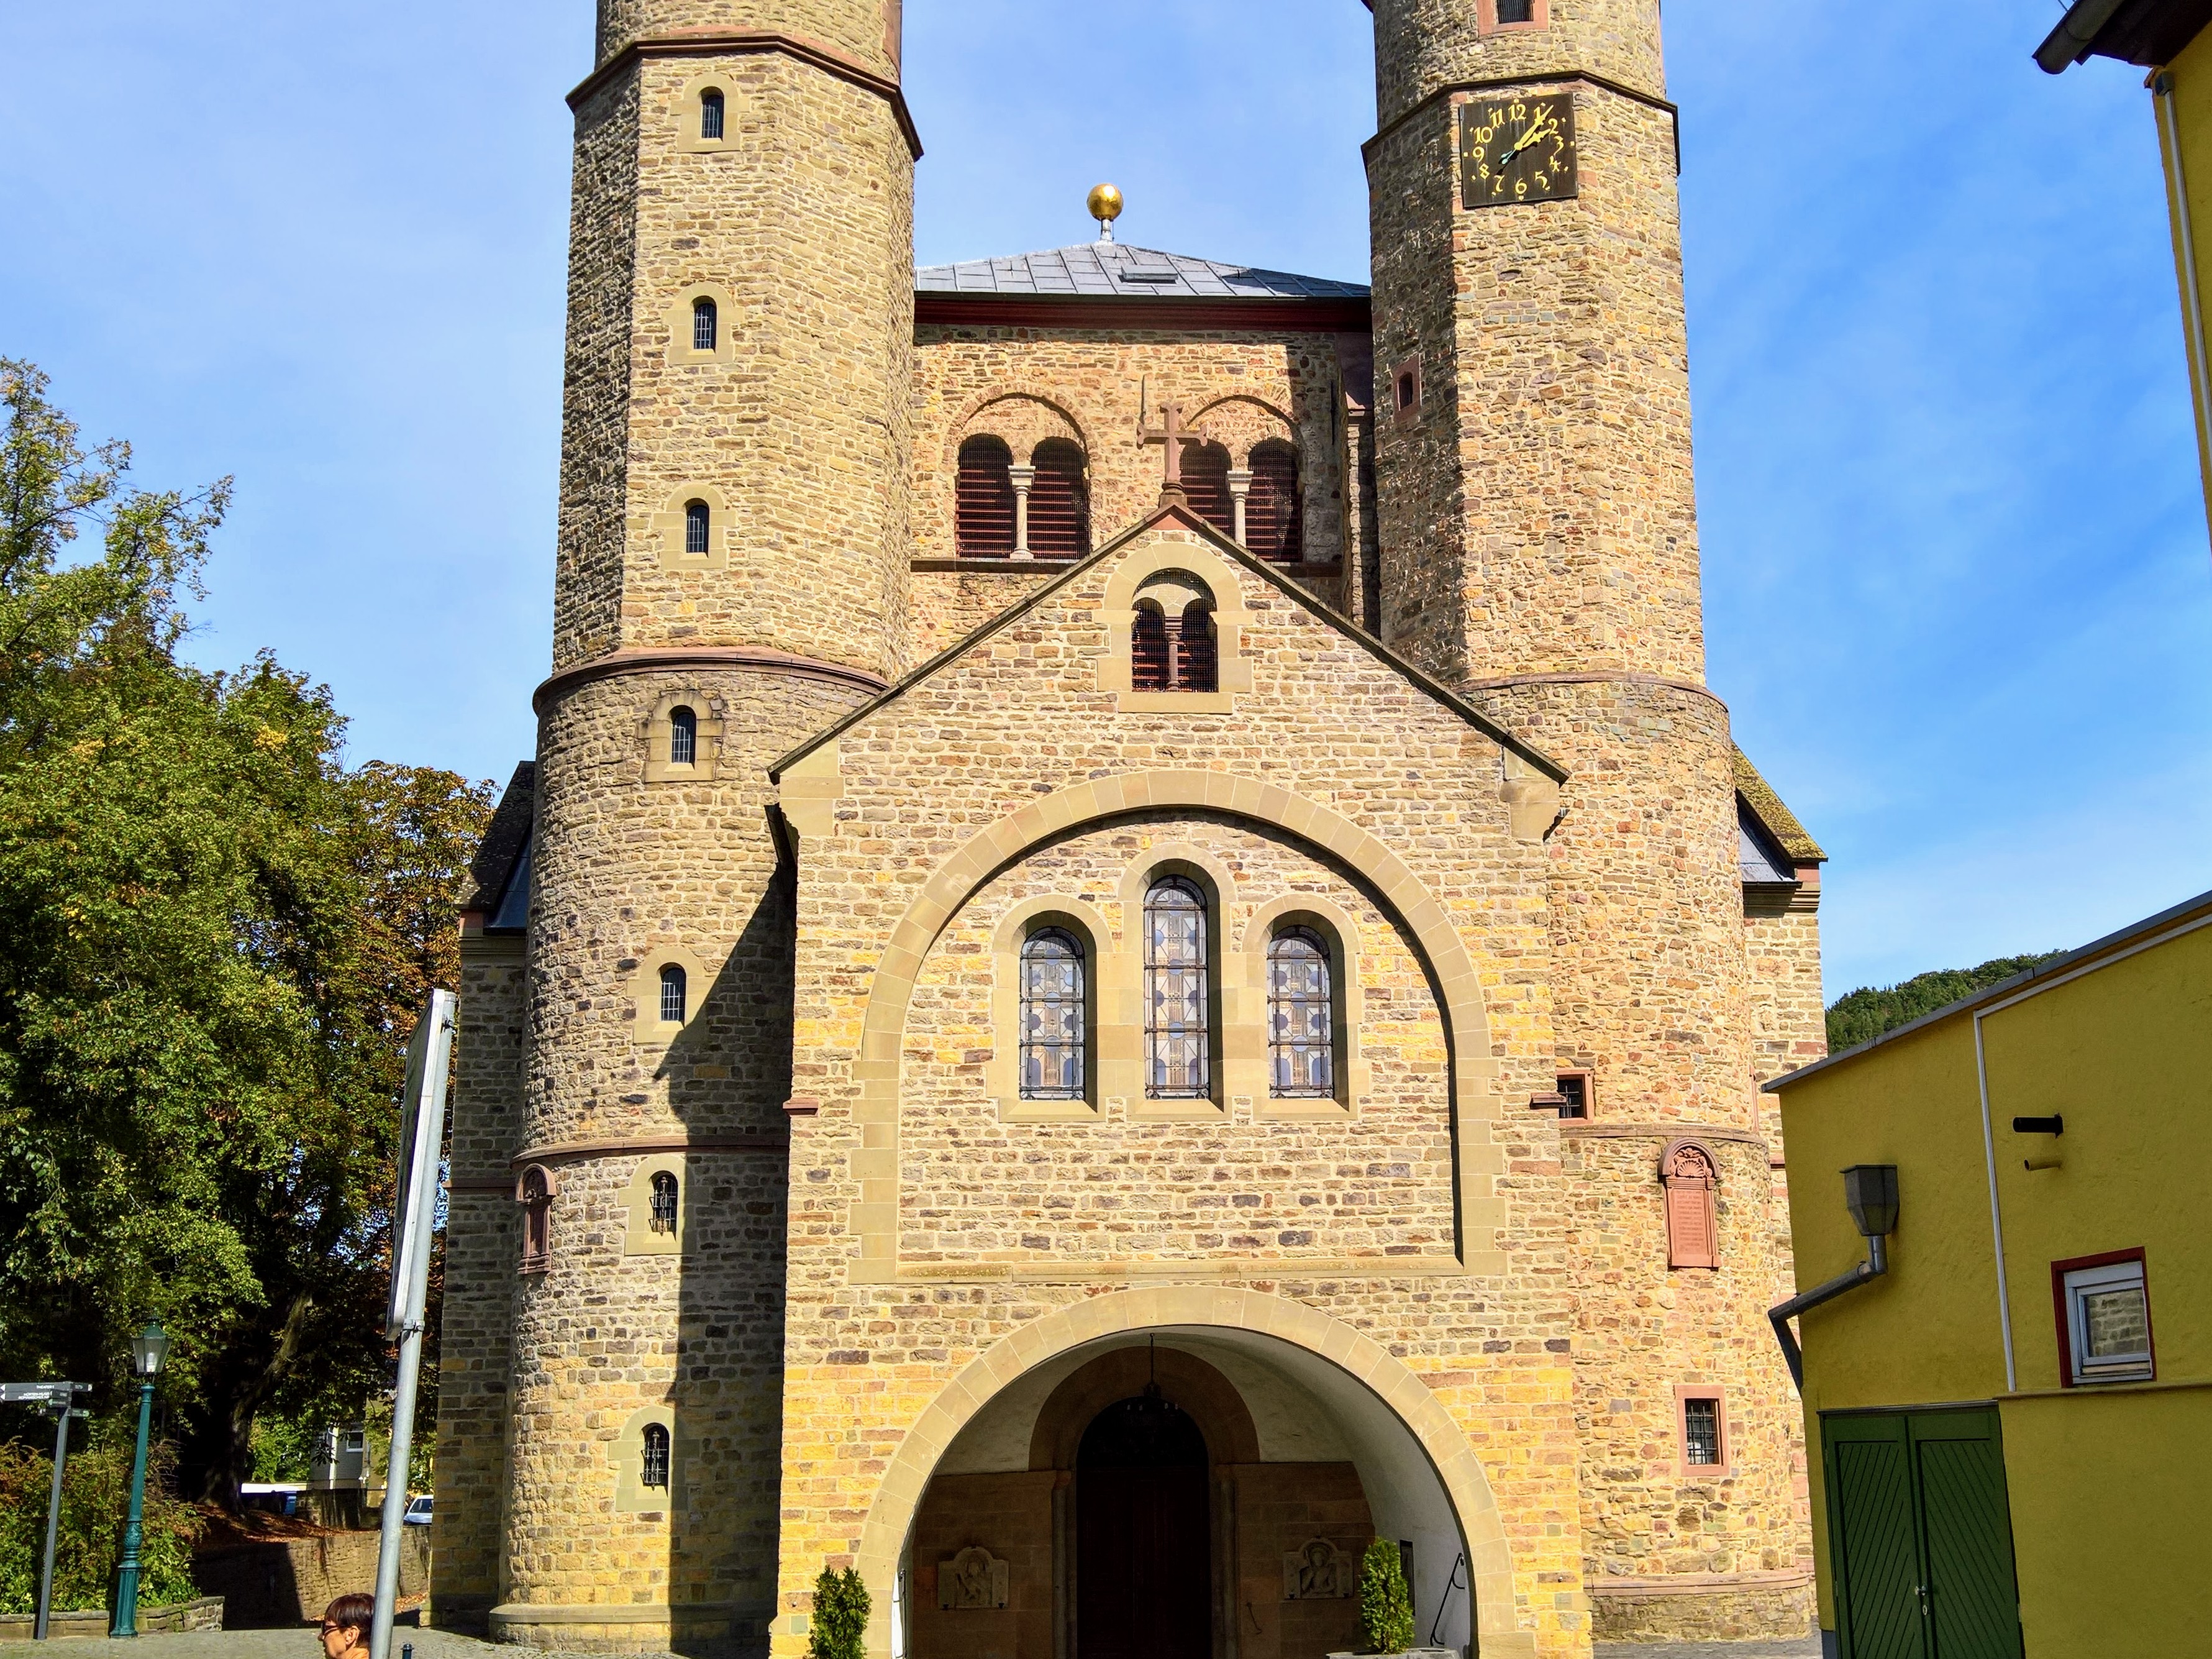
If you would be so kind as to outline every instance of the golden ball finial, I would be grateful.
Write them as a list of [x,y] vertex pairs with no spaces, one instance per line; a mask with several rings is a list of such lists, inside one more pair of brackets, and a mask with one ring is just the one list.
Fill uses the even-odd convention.
[[1101,223],[1101,241],[1110,241],[1112,237],[1111,226],[1124,210],[1124,198],[1117,186],[1109,182],[1098,184],[1090,192],[1087,198],[1087,208],[1091,217]]

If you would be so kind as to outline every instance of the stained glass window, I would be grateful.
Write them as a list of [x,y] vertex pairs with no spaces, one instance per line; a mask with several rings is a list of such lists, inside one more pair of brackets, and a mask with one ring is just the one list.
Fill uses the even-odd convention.
[[1334,997],[1329,953],[1321,936],[1310,927],[1295,926],[1280,929],[1269,942],[1267,956],[1271,1094],[1280,1098],[1332,1098],[1335,1085]]
[[642,1437],[643,1447],[641,1474],[641,1485],[647,1489],[666,1489],[669,1484],[670,1434],[666,1426],[658,1424],[648,1424],[644,1427]]
[[1086,1089],[1085,958],[1082,943],[1071,933],[1057,927],[1035,931],[1024,944],[1021,960],[1020,1033],[1020,1094],[1024,1099],[1072,1100],[1085,1098]]
[[1147,894],[1145,906],[1145,962],[1147,1064],[1146,1095],[1153,1099],[1206,1099],[1212,1096],[1207,912],[1205,898],[1194,883],[1178,875],[1156,881]]
[[654,1173],[651,1180],[650,1225],[653,1233],[672,1234],[676,1230],[679,1191],[678,1177],[666,1170]]

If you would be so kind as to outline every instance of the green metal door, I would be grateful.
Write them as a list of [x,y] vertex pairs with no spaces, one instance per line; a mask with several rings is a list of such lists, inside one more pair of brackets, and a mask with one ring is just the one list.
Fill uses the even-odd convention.
[[2022,1649],[1997,1412],[1986,1408],[1824,1415],[1822,1434],[1829,1506],[1831,1554],[1840,1640],[1846,1659],[2021,1659]]

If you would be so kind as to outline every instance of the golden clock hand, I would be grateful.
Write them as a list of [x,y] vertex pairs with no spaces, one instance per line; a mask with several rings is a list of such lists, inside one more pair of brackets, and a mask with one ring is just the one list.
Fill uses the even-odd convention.
[[1547,114],[1522,135],[1500,159],[1500,167],[1509,165],[1523,150],[1538,142],[1551,132],[1553,125],[1552,118]]

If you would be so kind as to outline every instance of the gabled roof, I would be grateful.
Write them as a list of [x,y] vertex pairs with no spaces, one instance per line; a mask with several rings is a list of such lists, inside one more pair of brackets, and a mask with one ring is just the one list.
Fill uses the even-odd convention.
[[1367,299],[1368,286],[1218,262],[1111,242],[1095,242],[1007,257],[923,267],[916,271],[917,293],[1138,299]]
[[499,802],[470,868],[475,890],[460,908],[488,914],[496,910],[508,888],[517,862],[527,853],[534,814],[535,763],[527,761],[518,764]]
[[1799,863],[1826,863],[1827,856],[1739,747],[1734,756],[1735,789],[1741,802],[1779,849]]
[[1146,532],[1171,521],[1199,534],[1213,549],[1272,587],[1316,619],[1331,627],[1492,741],[1556,782],[1566,780],[1567,769],[1510,732],[1226,536],[1186,506],[1168,503],[1139,521],[1052,580],[772,764],[768,771],[771,782],[780,781],[782,772],[925,682]]
[[2075,0],[2033,55],[2044,70],[2055,75],[2094,54],[2142,66],[2168,64],[2212,20],[2212,0]]

